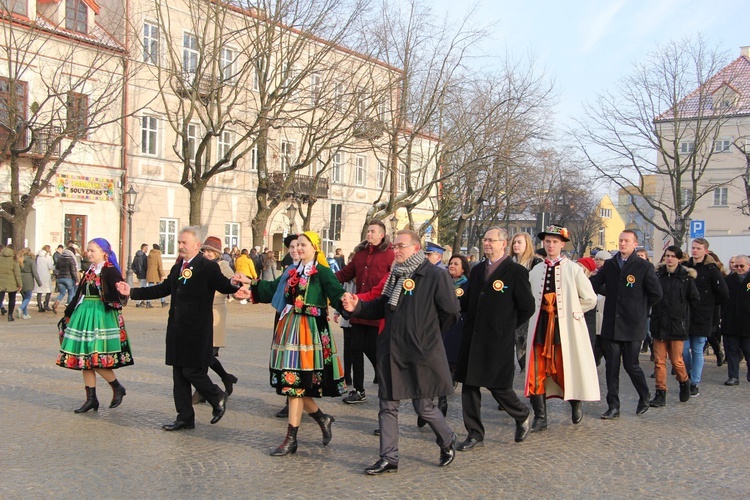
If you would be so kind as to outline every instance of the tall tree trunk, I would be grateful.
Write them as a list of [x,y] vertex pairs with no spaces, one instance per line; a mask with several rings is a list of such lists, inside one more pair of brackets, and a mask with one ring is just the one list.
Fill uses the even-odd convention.
[[201,214],[202,216],[202,199],[206,184],[205,182],[201,182],[194,180],[188,189],[189,193],[189,222],[191,226],[197,226],[202,227]]

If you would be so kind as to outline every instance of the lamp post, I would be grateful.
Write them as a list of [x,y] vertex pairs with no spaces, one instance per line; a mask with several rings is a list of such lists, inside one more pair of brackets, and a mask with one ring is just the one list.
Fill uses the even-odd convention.
[[126,281],[128,285],[132,286],[133,282],[132,257],[132,217],[135,211],[135,207],[138,193],[131,184],[129,188],[125,193],[126,198],[128,217],[128,258],[126,274]]
[[398,229],[398,218],[395,212],[390,220],[390,224],[392,232],[392,238],[395,242],[396,233]]
[[286,213],[289,220],[289,231],[291,235],[293,232],[294,223],[297,212],[297,209],[292,202],[291,204],[286,208]]

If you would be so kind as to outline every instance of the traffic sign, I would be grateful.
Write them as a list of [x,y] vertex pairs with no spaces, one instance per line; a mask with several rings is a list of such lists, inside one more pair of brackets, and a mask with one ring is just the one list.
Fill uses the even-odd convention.
[[705,235],[705,220],[692,220],[690,224],[690,238],[692,239],[699,238],[703,238]]

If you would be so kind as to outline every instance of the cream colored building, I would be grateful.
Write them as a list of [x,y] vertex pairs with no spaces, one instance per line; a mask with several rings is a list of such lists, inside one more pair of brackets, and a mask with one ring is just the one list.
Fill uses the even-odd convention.
[[[97,23],[99,6],[92,0],[2,0],[2,5],[13,13],[0,21],[5,46],[0,63],[0,107],[17,104],[29,126],[27,140],[33,135],[37,139],[30,151],[20,156],[20,193],[28,192],[39,162],[48,150],[52,151],[50,166],[60,158],[72,142],[64,134],[73,119],[89,130],[60,165],[48,188],[36,197],[26,227],[25,242],[15,242],[16,249],[26,245],[36,252],[47,243],[53,247],[71,241],[83,246],[88,239],[102,236],[118,246],[121,236],[121,192],[123,173],[122,129],[116,120],[120,111],[124,48]],[[0,199],[4,202],[10,199],[10,157],[0,159]],[[3,219],[2,243],[8,243],[11,231],[10,224]],[[10,80],[16,83],[20,95],[13,99],[7,94]],[[62,134],[64,140],[56,147],[48,146]],[[7,45],[11,39],[17,46]]]

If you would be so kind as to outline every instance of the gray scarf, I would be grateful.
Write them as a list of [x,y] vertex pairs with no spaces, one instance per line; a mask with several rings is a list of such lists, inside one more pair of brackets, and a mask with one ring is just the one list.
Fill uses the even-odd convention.
[[408,258],[401,264],[394,263],[392,270],[387,280],[382,293],[383,296],[389,297],[388,303],[395,308],[397,305],[400,297],[403,284],[406,279],[411,277],[414,272],[424,261],[426,257],[423,251],[421,249]]

